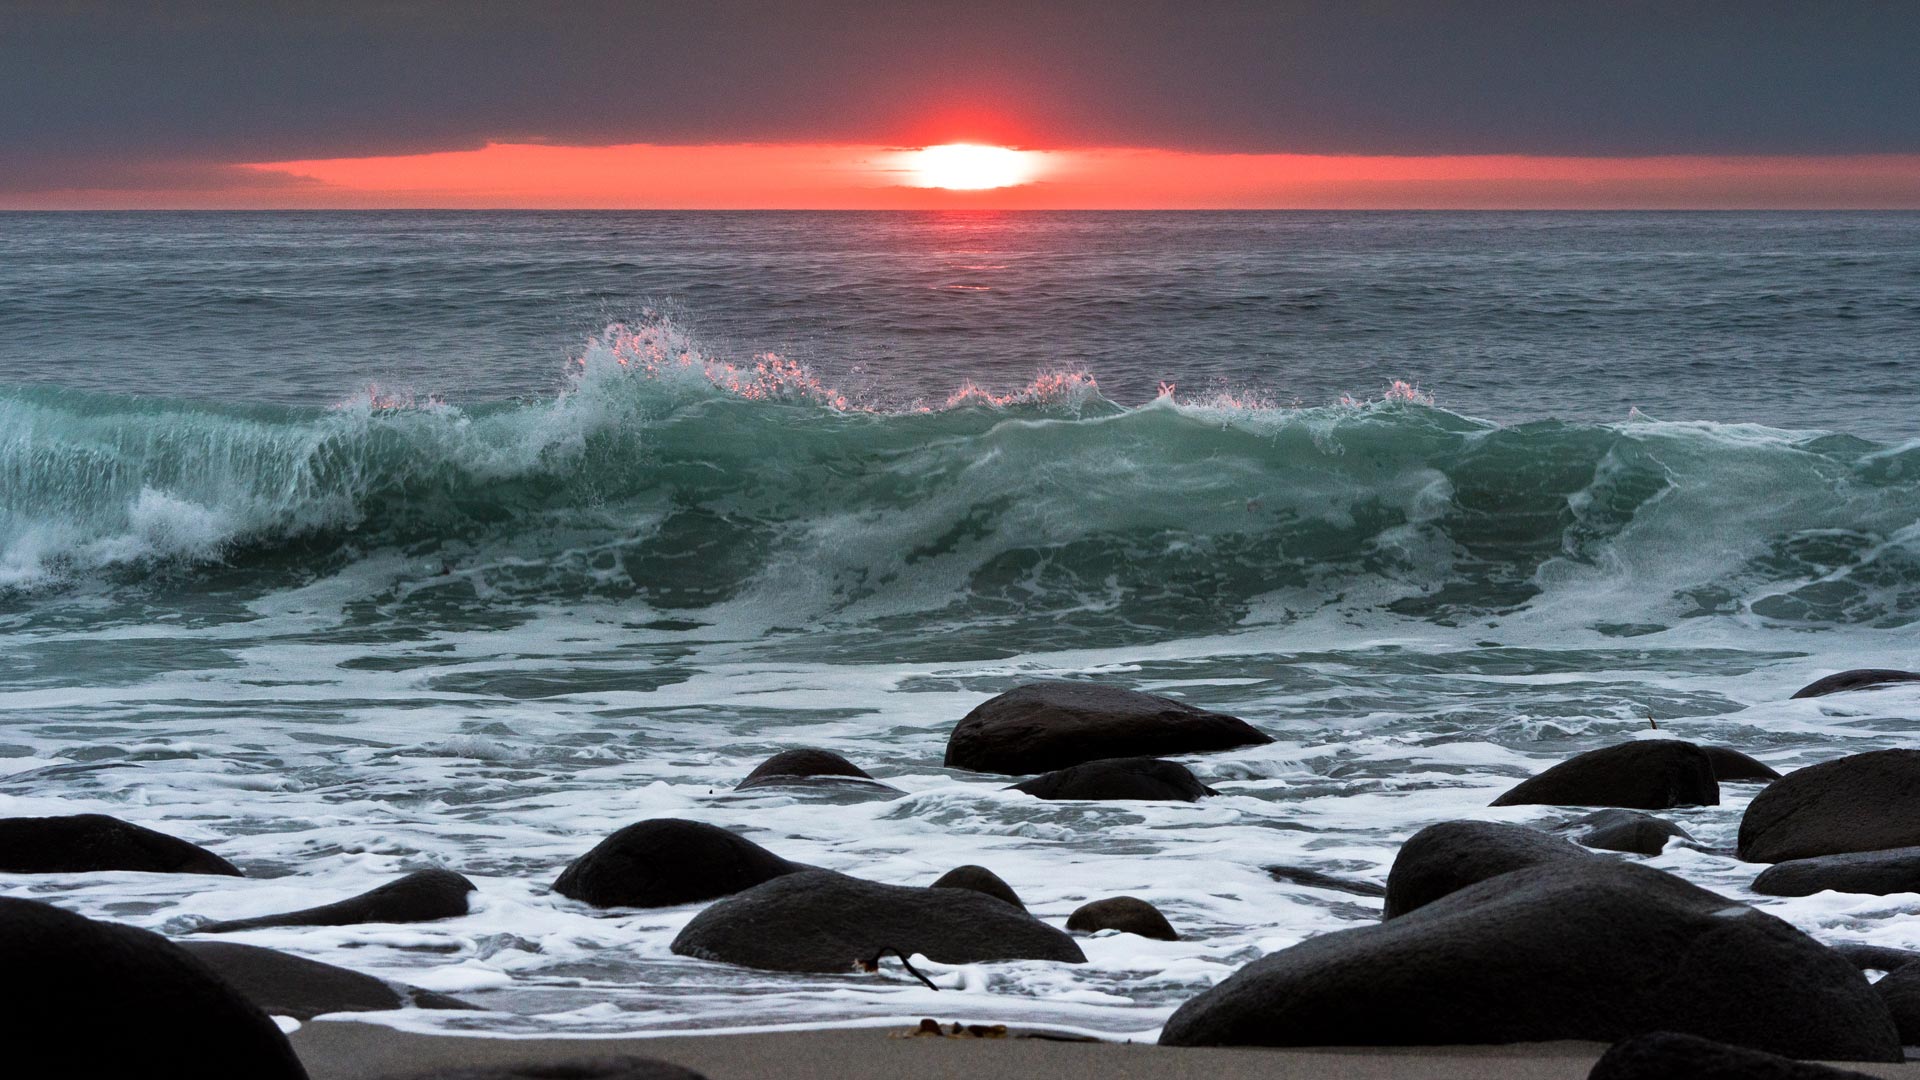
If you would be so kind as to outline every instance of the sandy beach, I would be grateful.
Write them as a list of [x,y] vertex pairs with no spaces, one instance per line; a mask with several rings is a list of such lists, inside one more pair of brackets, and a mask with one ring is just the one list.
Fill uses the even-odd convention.
[[[1236,1080],[1255,1077],[1324,1080],[1583,1080],[1605,1047],[1599,1043],[1561,1042],[1462,1047],[1262,1049],[1168,1048],[1133,1043],[1059,1041],[1017,1036],[997,1039],[905,1037],[911,1026],[606,1039],[513,1039],[412,1034],[354,1021],[316,1021],[290,1037],[313,1080],[370,1080],[440,1068],[542,1063],[626,1055],[650,1057],[688,1067],[713,1080],[880,1080],[941,1080],[987,1076],[1044,1076],[1067,1080]],[[1844,1067],[1876,1077],[1920,1077],[1920,1064],[1847,1063]]]

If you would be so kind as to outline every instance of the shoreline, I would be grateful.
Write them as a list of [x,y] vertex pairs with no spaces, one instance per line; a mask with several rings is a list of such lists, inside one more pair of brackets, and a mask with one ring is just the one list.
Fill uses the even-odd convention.
[[[1584,1080],[1606,1044],[1568,1041],[1487,1046],[1262,1048],[1175,1048],[1146,1043],[1065,1041],[1036,1037],[1018,1028],[1006,1038],[909,1037],[905,1025],[796,1029],[742,1033],[621,1036],[519,1037],[423,1034],[344,1018],[306,1023],[289,1038],[313,1080],[374,1080],[436,1069],[562,1062],[630,1055],[679,1064],[714,1080],[866,1080],[977,1080],[982,1076],[1045,1076],[1068,1080],[1299,1078],[1303,1080]],[[1871,1076],[1920,1078],[1920,1063],[1846,1063],[1833,1064]]]

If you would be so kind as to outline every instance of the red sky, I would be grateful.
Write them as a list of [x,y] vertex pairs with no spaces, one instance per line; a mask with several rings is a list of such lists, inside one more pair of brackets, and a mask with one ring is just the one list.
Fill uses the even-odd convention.
[[527,143],[490,143],[477,150],[239,164],[191,187],[156,185],[140,190],[67,188],[0,196],[5,204],[25,208],[166,207],[211,208],[492,208],[845,209],[1040,208],[1683,208],[1920,207],[1920,155],[1688,155],[1585,157],[1505,154],[1412,156],[1202,153],[1142,148],[1086,148],[1028,151],[1033,177],[1025,183],[979,191],[951,191],[929,186],[913,172],[911,149],[868,145],[786,144],[561,146]]

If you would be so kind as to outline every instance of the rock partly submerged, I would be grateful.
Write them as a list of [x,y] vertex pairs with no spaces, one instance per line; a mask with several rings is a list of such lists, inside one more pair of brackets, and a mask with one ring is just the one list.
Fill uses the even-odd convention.
[[735,791],[744,791],[773,787],[830,787],[878,793],[895,792],[899,790],[882,783],[841,755],[834,752],[815,748],[796,748],[777,753],[758,766],[736,785]]
[[366,892],[334,903],[291,912],[203,924],[195,929],[200,933],[224,933],[274,927],[303,926],[338,926],[368,923],[415,923],[459,917],[468,914],[471,894],[477,891],[472,882],[462,875],[442,868],[414,872]]
[[1745,861],[1770,863],[1840,854],[1920,846],[1920,750],[1890,749],[1857,754],[1799,769],[1770,784],[1755,797],[1743,815],[1738,834],[1738,856]]
[[1087,933],[1114,930],[1156,940],[1173,941],[1181,940],[1178,934],[1162,912],[1150,902],[1131,896],[1118,896],[1090,902],[1076,909],[1067,920],[1067,930]]
[[1014,889],[999,876],[983,866],[968,864],[952,869],[931,884],[930,888],[948,888],[972,890],[1001,900],[1023,911],[1027,909]]
[[1392,920],[1458,891],[1494,877],[1541,864],[1599,858],[1570,841],[1527,826],[1499,822],[1451,821],[1425,827],[1403,843],[1390,869],[1385,891],[1384,918]]
[[1715,745],[1702,745],[1710,760],[1716,780],[1720,782],[1768,782],[1780,778],[1782,774],[1768,765],[1744,753],[1727,747]]
[[1720,796],[1712,759],[1702,747],[1688,742],[1664,738],[1639,740],[1578,754],[1517,785],[1491,803],[1495,806],[1530,805],[1592,806],[1652,810],[1694,805],[1719,805]]
[[1025,959],[1081,963],[1086,958],[1072,937],[995,897],[968,889],[896,886],[862,880],[830,871],[812,870],[783,876],[713,904],[697,915],[669,945],[675,954],[768,970],[807,972],[846,972],[896,952],[904,957],[919,953],[939,963],[956,964]]
[[248,1080],[305,1080],[306,1073],[280,1030],[265,1012],[194,956],[158,935],[128,926],[91,920],[36,901],[0,897],[0,966],[7,988],[5,1008],[0,1008],[0,1042],[20,1075],[86,1077],[244,1077]]
[[1805,686],[1791,695],[1792,699],[1817,697],[1837,693],[1881,687],[1908,682],[1920,681],[1920,673],[1896,669],[1851,669],[1826,676]]
[[121,871],[242,876],[240,871],[228,861],[201,847],[176,837],[101,814],[84,814],[67,816],[0,818],[0,872],[29,874]]
[[438,993],[392,983],[351,970],[275,950],[232,942],[192,941],[180,945],[265,1012],[305,1020],[320,1015],[343,1012],[385,1011],[411,1006],[430,1009],[473,1009],[472,1005]]
[[1785,922],[1643,865],[1605,857],[1552,861],[1491,878],[1380,924],[1321,935],[1251,963],[1177,1009],[1162,1033],[1163,1045],[1364,1046],[1490,1044],[1571,1039],[1610,1042],[1653,1031],[1677,1031],[1801,1058],[1900,1061],[1900,1043],[1886,1006],[1854,966]]
[[1757,877],[1751,888],[1762,895],[1797,897],[1828,890],[1845,893],[1884,895],[1899,893],[1920,893],[1920,846],[1879,851],[1858,852],[1784,861],[1772,865]]
[[805,869],[726,829],[681,819],[664,818],[639,822],[615,832],[567,867],[552,887],[560,895],[599,907],[662,907],[691,903],[731,895],[769,880]]
[[1044,800],[1127,801],[1174,801],[1191,802],[1219,793],[1200,782],[1186,767],[1175,762],[1149,757],[1131,757],[1096,760],[1045,773],[1011,787]]
[[1638,811],[1615,808],[1608,808],[1556,825],[1555,830],[1586,847],[1610,851],[1651,856],[1661,854],[1669,840],[1693,841],[1691,834],[1675,823]]
[[1368,880],[1345,877],[1310,868],[1284,865],[1269,865],[1261,868],[1275,881],[1310,888],[1347,893],[1353,895],[1371,898],[1383,898],[1386,894],[1386,887],[1382,884]]
[[1274,741],[1239,718],[1205,710],[1171,698],[1090,683],[1048,682],[1020,686],[978,705],[957,724],[947,743],[945,763],[948,767],[1018,776],[1039,773],[1106,758],[1146,757],[1213,752]]

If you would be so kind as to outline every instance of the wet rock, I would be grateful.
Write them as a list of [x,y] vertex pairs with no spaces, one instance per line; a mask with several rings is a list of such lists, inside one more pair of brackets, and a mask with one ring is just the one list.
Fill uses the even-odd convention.
[[1780,778],[1782,774],[1764,763],[1745,754],[1727,747],[1703,744],[1702,749],[1708,754],[1716,780],[1722,782],[1769,781]]
[[1091,933],[1110,929],[1158,940],[1177,941],[1179,936],[1162,912],[1149,902],[1130,896],[1120,896],[1090,902],[1076,909],[1067,919],[1068,930]]
[[471,1009],[475,1006],[441,994],[393,984],[351,970],[275,950],[229,942],[191,941],[180,946],[267,1013],[306,1020],[318,1015],[340,1012],[383,1011],[410,1006],[434,1009]]
[[1669,739],[1647,739],[1578,754],[1525,781],[1494,801],[1493,806],[1530,805],[1606,806],[1653,810],[1692,805],[1719,805],[1720,798],[1711,760],[1705,750],[1695,744]]
[[748,790],[769,786],[832,785],[851,786],[869,789],[896,790],[881,783],[839,754],[822,749],[800,748],[780,752],[758,766],[736,786],[735,790]]
[[783,876],[718,902],[698,914],[670,944],[675,954],[768,970],[844,972],[896,950],[903,955],[923,954],[938,963],[957,964],[1019,959],[1084,962],[1085,956],[1071,937],[998,899],[969,889],[903,887],[870,882],[827,871],[813,870]]
[[803,868],[723,828],[680,819],[651,819],[618,830],[565,869],[553,886],[557,893],[599,907],[661,907],[690,903],[729,895]]
[[1385,890],[1384,919],[1400,917],[1457,891],[1518,869],[1554,862],[1586,860],[1599,858],[1567,840],[1526,826],[1498,822],[1452,821],[1426,827],[1404,842],[1391,866]]
[[1920,673],[1895,669],[1852,669],[1827,676],[1805,686],[1791,695],[1792,699],[1806,698],[1885,686],[1905,682],[1920,681]]
[[932,884],[931,888],[952,888],[972,890],[1001,900],[1021,910],[1026,911],[1025,905],[1012,887],[997,875],[982,866],[967,864],[949,871]]
[[1097,760],[1046,773],[1011,787],[1045,800],[1170,801],[1190,802],[1219,793],[1200,782],[1186,767],[1174,762],[1148,757],[1134,757]]
[[230,862],[188,841],[100,814],[81,814],[72,816],[0,818],[0,873],[70,873],[104,871],[127,871],[242,876]]
[[469,913],[469,896],[477,890],[465,876],[441,868],[414,872],[362,894],[330,904],[292,912],[204,924],[195,932],[222,933],[280,926],[337,926],[367,923],[413,923],[460,917]]
[[1390,921],[1322,935],[1250,963],[1228,979],[1184,1004],[1168,1021],[1160,1041],[1166,1045],[1360,1046],[1494,1044],[1572,1039],[1610,1042],[1656,1031],[1677,1031],[1801,1058],[1898,1061],[1901,1047],[1888,1009],[1854,967],[1792,926],[1645,865],[1590,856],[1533,866],[1475,884]]
[[1674,823],[1642,812],[1615,808],[1608,808],[1561,824],[1555,829],[1569,834],[1570,838],[1587,847],[1611,851],[1652,856],[1660,854],[1669,840],[1675,838],[1690,841],[1694,839],[1685,829]]
[[1760,874],[1752,886],[1754,891],[1763,895],[1798,897],[1828,890],[1846,893],[1881,895],[1897,893],[1920,893],[1920,846],[1879,851],[1860,852],[1785,861],[1775,864]]
[[1588,1080],[1870,1080],[1868,1074],[1844,1070],[1689,1035],[1657,1032],[1616,1042],[1597,1062],[1588,1075]]
[[707,1080],[703,1075],[681,1066],[649,1058],[622,1056],[569,1059],[518,1064],[446,1068],[394,1077],[388,1080]]
[[945,759],[947,767],[1014,775],[1040,773],[1100,759],[1203,753],[1272,742],[1271,738],[1235,717],[1209,711],[1169,698],[1090,683],[1048,682],[1020,686],[979,705],[960,721],[949,738]]
[[1892,972],[1920,959],[1920,952],[1878,946],[1854,944],[1831,945],[1833,951],[1861,970],[1878,970],[1884,972]]
[[306,1074],[285,1038],[270,1017],[193,956],[158,935],[131,927],[91,920],[36,901],[0,897],[0,978],[4,978],[6,1006],[0,1009],[0,1042],[20,1075],[79,1077],[245,1077],[249,1080],[305,1080]]
[[1837,854],[1920,846],[1920,750],[1893,749],[1862,753],[1799,769],[1765,787],[1750,803],[1742,819],[1738,836],[1738,857],[1751,862],[1779,862]]
[[1920,966],[1904,964],[1889,971],[1874,987],[1892,1015],[1904,1045],[1920,1045]]
[[1308,868],[1271,865],[1263,868],[1274,880],[1306,887],[1337,891],[1365,897],[1379,898],[1386,896],[1386,886],[1374,882],[1343,877]]

